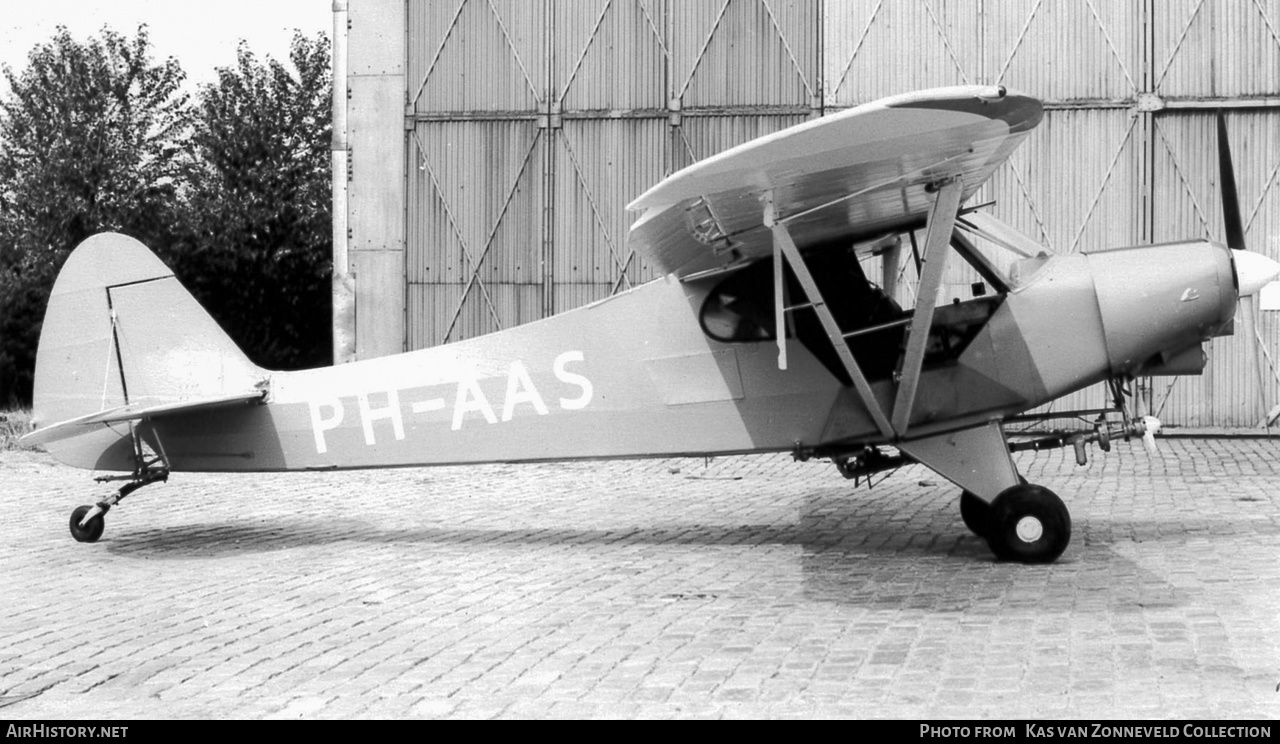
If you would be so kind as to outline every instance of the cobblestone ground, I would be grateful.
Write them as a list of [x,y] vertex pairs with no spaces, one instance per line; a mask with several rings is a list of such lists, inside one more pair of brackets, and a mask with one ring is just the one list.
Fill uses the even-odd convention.
[[1280,445],[1266,440],[1167,439],[1155,459],[1127,444],[1078,468],[1069,450],[1018,456],[1024,475],[1057,491],[1072,509],[1075,535],[1065,555],[1050,567],[998,563],[959,520],[957,489],[921,467],[903,468],[868,491],[842,479],[829,464],[772,456],[254,476],[182,475],[139,492],[110,514],[101,543],[76,544],[66,531],[70,510],[107,494],[88,477],[37,453],[1,452],[0,718],[581,717],[1277,717],[1280,711]]

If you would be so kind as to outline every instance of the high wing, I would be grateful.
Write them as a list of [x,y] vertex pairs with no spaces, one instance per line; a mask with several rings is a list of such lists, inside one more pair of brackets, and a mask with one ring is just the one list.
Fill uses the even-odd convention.
[[1041,104],[1036,98],[1008,92],[1002,87],[969,86],[936,89],[883,99],[775,133],[708,158],[664,179],[628,206],[644,212],[632,226],[629,241],[663,273],[682,277],[772,255],[774,239],[765,223],[764,196],[771,195],[777,222],[785,224],[796,243],[802,248],[837,240],[852,240],[923,225],[934,202],[936,184],[944,180],[961,180],[961,203],[982,185],[1044,115]]

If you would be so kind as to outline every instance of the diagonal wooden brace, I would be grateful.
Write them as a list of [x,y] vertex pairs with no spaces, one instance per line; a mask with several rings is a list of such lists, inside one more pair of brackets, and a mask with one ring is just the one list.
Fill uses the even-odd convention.
[[932,324],[938,291],[945,271],[948,248],[954,228],[963,188],[963,178],[955,177],[942,183],[936,195],[933,207],[929,215],[916,304],[910,326],[893,409],[892,429],[900,436],[905,436],[916,397],[922,368],[923,358]]

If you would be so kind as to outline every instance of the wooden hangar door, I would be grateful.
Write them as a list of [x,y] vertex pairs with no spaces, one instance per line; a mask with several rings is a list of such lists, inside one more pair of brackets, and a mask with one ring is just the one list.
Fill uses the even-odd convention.
[[[420,348],[509,327],[590,302],[653,277],[626,243],[629,200],[673,170],[761,134],[886,95],[948,84],[1001,84],[1042,97],[1046,119],[973,202],[995,201],[994,213],[1060,254],[1196,236],[1222,240],[1211,111],[1226,108],[1250,247],[1279,259],[1280,215],[1271,207],[1280,161],[1280,32],[1280,8],[1251,0],[1105,3],[1087,0],[903,0],[794,1],[774,0],[442,0],[406,3],[406,347]],[[1255,332],[1210,343],[1211,364],[1202,377],[1146,379],[1136,385],[1145,411],[1184,426],[1254,426],[1273,412],[1279,400],[1273,358],[1280,335],[1274,311],[1258,310]],[[1057,411],[1102,406],[1107,396],[1097,387],[1056,402]],[[961,297],[976,278],[955,261],[944,291]],[[904,264],[901,303],[913,302],[913,275]]]
[[[1275,185],[1280,176],[1280,5],[1252,0],[1104,3],[1093,0],[959,0],[825,2],[823,47],[826,108],[844,108],[885,95],[941,85],[1001,84],[1042,98],[1046,118],[970,204],[994,201],[992,212],[1059,254],[1192,238],[1225,241],[1218,182],[1214,116],[1219,108],[1226,112],[1249,248],[1280,261],[1280,213]],[[1254,308],[1255,329],[1206,343],[1210,360],[1203,376],[1140,379],[1135,386],[1143,410],[1173,426],[1254,427],[1280,413],[1276,352],[1280,349],[1280,320],[1274,311]],[[1109,402],[1104,386],[1098,386],[1055,401],[1051,410],[1097,408]],[[953,262],[944,292],[961,297],[975,277],[959,262]],[[899,302],[913,302],[914,275],[904,264]]]
[[408,51],[406,128],[409,132],[406,217],[407,347],[424,348],[535,320],[623,291],[655,275],[625,242],[632,216],[624,205],[667,174],[698,159],[821,113],[820,60],[821,3],[775,0],[718,0],[709,3],[666,0],[446,0],[407,3]]

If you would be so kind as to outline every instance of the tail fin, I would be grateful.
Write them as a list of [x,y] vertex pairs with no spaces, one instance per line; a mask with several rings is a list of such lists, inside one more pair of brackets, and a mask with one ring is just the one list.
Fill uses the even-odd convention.
[[47,308],[37,353],[31,438],[48,442],[49,450],[63,462],[80,467],[113,470],[132,469],[132,441],[123,420],[142,418],[144,414],[100,416],[104,412],[172,411],[261,392],[266,372],[252,363],[179,282],[165,264],[137,240],[109,232],[87,239],[71,253],[55,282]]

